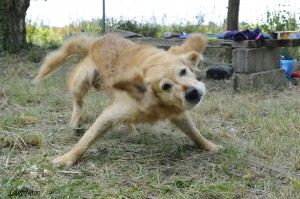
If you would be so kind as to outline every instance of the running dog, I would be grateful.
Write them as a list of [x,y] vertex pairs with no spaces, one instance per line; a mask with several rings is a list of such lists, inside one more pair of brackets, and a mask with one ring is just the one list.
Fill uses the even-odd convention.
[[45,78],[73,57],[82,57],[81,62],[73,69],[68,82],[68,86],[73,98],[73,110],[70,123],[71,127],[75,129],[79,127],[82,114],[83,99],[87,92],[92,87],[98,89],[103,88],[111,97],[111,105],[104,109],[102,113],[88,130],[84,134],[76,145],[67,153],[53,160],[53,164],[63,165],[69,167],[75,164],[84,154],[93,143],[111,129],[117,125],[122,124],[128,127],[127,132],[132,135],[137,133],[133,124],[144,123],[153,123],[159,120],[168,119],[194,142],[195,145],[210,152],[218,152],[222,147],[211,142],[204,138],[199,132],[192,121],[188,111],[199,105],[206,91],[205,84],[197,79],[194,73],[201,58],[207,43],[206,38],[198,35],[191,36],[180,46],[172,47],[167,51],[151,46],[135,43],[116,34],[112,33],[101,37],[79,36],[67,40],[62,46],[47,57],[45,59],[34,81],[36,83]]

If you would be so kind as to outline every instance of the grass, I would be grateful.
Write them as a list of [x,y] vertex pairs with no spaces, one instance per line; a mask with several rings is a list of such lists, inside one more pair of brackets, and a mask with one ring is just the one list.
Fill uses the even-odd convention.
[[[158,122],[155,126],[141,125],[137,127],[142,136],[127,140],[125,129],[119,126],[93,145],[80,162],[70,169],[52,167],[51,160],[69,150],[79,139],[68,125],[71,112],[71,99],[66,89],[65,76],[69,67],[64,67],[50,78],[41,83],[40,87],[34,87],[30,82],[38,70],[39,64],[31,61],[30,54],[26,51],[16,55],[3,55],[0,59],[0,162],[0,198],[35,196],[39,198],[298,198],[300,194],[300,157],[299,152],[300,138],[299,134],[300,120],[300,87],[288,88],[284,91],[274,90],[233,93],[231,87],[224,82],[207,80],[208,93],[201,108],[192,112],[193,119],[204,136],[216,143],[223,145],[226,149],[216,154],[210,154],[195,147],[190,140],[167,122]],[[103,93],[90,92],[85,103],[85,126],[87,129],[110,101]]]

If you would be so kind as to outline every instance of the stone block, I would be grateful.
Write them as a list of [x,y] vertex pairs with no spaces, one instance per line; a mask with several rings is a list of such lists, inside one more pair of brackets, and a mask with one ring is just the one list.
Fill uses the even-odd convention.
[[275,69],[277,70],[273,70],[255,73],[248,74],[242,73],[235,73],[233,79],[233,89],[237,91],[238,90],[246,90],[257,89],[267,87],[276,88],[285,87],[289,84],[285,76],[285,72],[284,69]]
[[235,71],[237,73],[253,73],[272,70],[279,69],[280,67],[280,48],[269,48],[263,47],[261,48],[238,48],[233,50],[233,59],[232,63]]

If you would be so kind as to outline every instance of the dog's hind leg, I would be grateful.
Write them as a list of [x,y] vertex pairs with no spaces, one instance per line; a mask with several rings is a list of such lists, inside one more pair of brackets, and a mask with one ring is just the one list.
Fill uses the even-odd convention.
[[91,86],[97,87],[96,86],[96,80],[101,81],[97,78],[99,74],[95,68],[90,62],[89,60],[83,60],[77,67],[70,77],[69,82],[69,89],[72,95],[73,99],[73,109],[71,118],[70,122],[70,126],[75,130],[79,128],[82,116],[83,99],[84,97],[87,93]]
[[171,119],[170,121],[174,124],[184,133],[200,148],[204,149],[210,152],[216,152],[223,148],[224,147],[215,144],[211,142],[203,137],[195,126],[190,117],[188,113],[184,113],[181,117]]
[[76,82],[76,86],[75,84],[70,90],[72,94],[73,98],[73,108],[72,115],[70,121],[70,126],[74,129],[76,129],[80,127],[81,117],[82,119],[82,113],[83,99],[90,87],[90,86],[86,81],[82,81],[80,82]]

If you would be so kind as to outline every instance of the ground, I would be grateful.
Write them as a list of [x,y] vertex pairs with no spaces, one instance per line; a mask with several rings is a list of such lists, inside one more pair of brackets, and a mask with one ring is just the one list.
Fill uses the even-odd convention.
[[[211,154],[195,147],[187,137],[165,120],[154,125],[139,125],[137,128],[141,135],[134,138],[127,138],[123,127],[119,127],[110,132],[96,143],[75,166],[70,169],[52,166],[51,161],[66,152],[80,139],[68,125],[72,106],[70,97],[66,89],[66,76],[69,66],[65,66],[59,71],[36,87],[32,85],[31,81],[38,69],[40,57],[46,55],[38,51],[25,51],[15,55],[1,55],[0,60],[0,180],[1,198],[29,196],[40,198],[187,198],[300,198],[300,157],[299,153],[300,137],[300,87],[294,86],[279,90],[271,89],[234,93],[228,81],[220,81],[206,80],[208,92],[200,108],[192,112],[192,117],[200,131],[205,137],[217,144],[223,145],[225,149],[219,153]],[[104,93],[91,91],[86,99],[85,108],[84,127],[88,128],[109,102],[109,100]]]

